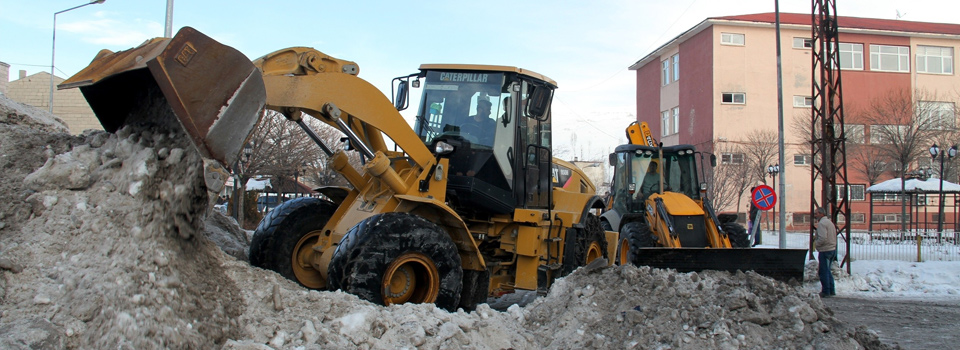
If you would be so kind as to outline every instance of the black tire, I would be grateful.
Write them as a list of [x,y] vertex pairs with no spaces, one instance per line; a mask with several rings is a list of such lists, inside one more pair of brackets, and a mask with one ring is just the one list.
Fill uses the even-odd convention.
[[463,270],[463,285],[460,298],[459,307],[468,312],[475,310],[478,304],[485,303],[489,295],[490,275],[489,271],[485,270],[483,271]]
[[750,241],[747,233],[745,228],[738,223],[734,222],[721,224],[722,230],[727,233],[730,240],[731,246],[735,248],[747,248],[751,247]]
[[627,261],[628,261],[636,265],[639,252],[639,249],[646,248],[657,247],[656,239],[649,227],[645,222],[639,221],[633,221],[623,225],[621,232],[621,237],[625,236],[630,246]]
[[324,288],[325,284],[319,272],[304,264],[299,264],[295,266],[293,260],[298,249],[309,248],[320,235],[320,231],[326,224],[330,217],[336,210],[336,205],[327,201],[311,197],[304,197],[285,202],[272,210],[268,214],[260,223],[254,233],[249,251],[249,258],[251,265],[275,271],[284,277],[298,282],[306,287],[315,289]]
[[560,277],[565,276],[577,269],[578,267],[583,266],[597,258],[605,258],[609,259],[607,252],[608,245],[606,240],[604,231],[601,225],[600,219],[594,215],[589,213],[582,219],[583,229],[568,228],[564,243],[564,258],[561,267]]
[[[328,269],[328,284],[331,290],[339,289],[380,305],[398,304],[406,302],[420,303],[432,301],[436,306],[454,312],[459,305],[463,275],[460,257],[452,240],[439,226],[421,217],[407,213],[385,213],[372,216],[362,221],[348,231],[334,253]],[[390,280],[404,285],[396,295],[391,294]]]
[[717,214],[718,221],[722,224],[726,223],[735,222],[739,219],[737,214],[732,214],[726,213],[728,214]]
[[606,220],[601,220],[601,224],[604,231],[615,231],[612,227],[612,225]]

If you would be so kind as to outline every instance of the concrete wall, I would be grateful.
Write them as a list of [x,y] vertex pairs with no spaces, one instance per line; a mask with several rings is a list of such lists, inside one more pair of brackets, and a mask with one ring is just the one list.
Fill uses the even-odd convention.
[[9,79],[9,71],[10,65],[0,61],[0,94],[7,95],[7,90]]
[[680,127],[678,144],[693,144],[699,151],[711,152],[714,132],[713,116],[715,109],[714,101],[715,97],[715,91],[712,85],[704,82],[713,81],[714,68],[712,64],[714,57],[714,49],[712,45],[713,28],[708,28],[680,44],[681,71],[679,96],[680,114]]
[[[67,124],[72,134],[79,134],[88,129],[94,129],[103,130],[95,115],[78,89],[68,89],[66,90],[55,90],[53,114],[64,120]],[[8,83],[6,95],[13,100],[47,110],[49,106],[50,82],[50,75],[44,71],[24,77],[25,73],[21,73],[21,78]],[[61,83],[64,79],[54,76],[54,85]]]
[[661,128],[660,124],[660,100],[661,76],[659,64],[661,63],[657,59],[655,63],[648,64],[642,67],[637,70],[637,115],[638,121],[646,121],[654,134],[659,138]]

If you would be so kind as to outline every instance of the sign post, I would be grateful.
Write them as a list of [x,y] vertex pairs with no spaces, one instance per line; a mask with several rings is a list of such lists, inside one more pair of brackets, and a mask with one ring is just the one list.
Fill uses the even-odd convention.
[[[751,195],[751,201],[759,210],[766,211],[772,209],[775,205],[777,201],[777,197],[775,192],[770,186],[764,185],[758,185],[753,191]],[[753,241],[756,242],[756,235],[760,234],[759,223],[757,218],[752,218],[754,223],[750,235]],[[759,211],[757,215],[759,216]]]

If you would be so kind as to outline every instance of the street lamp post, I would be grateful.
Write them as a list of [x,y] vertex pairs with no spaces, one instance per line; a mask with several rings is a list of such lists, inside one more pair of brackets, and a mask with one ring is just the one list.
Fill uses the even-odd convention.
[[52,115],[53,111],[54,88],[55,48],[56,18],[57,14],[63,13],[89,5],[94,4],[101,4],[107,0],[94,0],[85,4],[79,5],[65,10],[59,11],[54,13],[53,20],[53,26],[52,49],[51,58],[50,81],[50,92],[48,110]]
[[[779,163],[778,164],[768,166],[767,171],[771,177],[773,181],[773,186],[775,196],[776,194],[776,179],[777,175],[780,171]],[[771,221],[773,226],[773,230],[776,231],[776,208],[773,206],[772,211],[773,218]]]
[[[939,172],[939,180],[938,205],[938,221],[937,225],[938,239],[938,243],[942,242],[943,226],[944,198],[943,187],[944,165],[945,154],[940,149],[937,144],[934,144],[930,147],[929,152],[935,162],[939,154],[939,163],[940,167]],[[958,150],[956,145],[954,145],[946,152],[946,156],[950,159],[956,156]]]

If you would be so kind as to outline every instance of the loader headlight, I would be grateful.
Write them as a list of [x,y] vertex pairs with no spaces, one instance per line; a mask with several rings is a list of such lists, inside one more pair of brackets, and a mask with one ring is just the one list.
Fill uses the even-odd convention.
[[441,155],[447,154],[453,152],[455,148],[454,147],[454,146],[447,143],[443,141],[438,141],[435,147],[435,153]]

